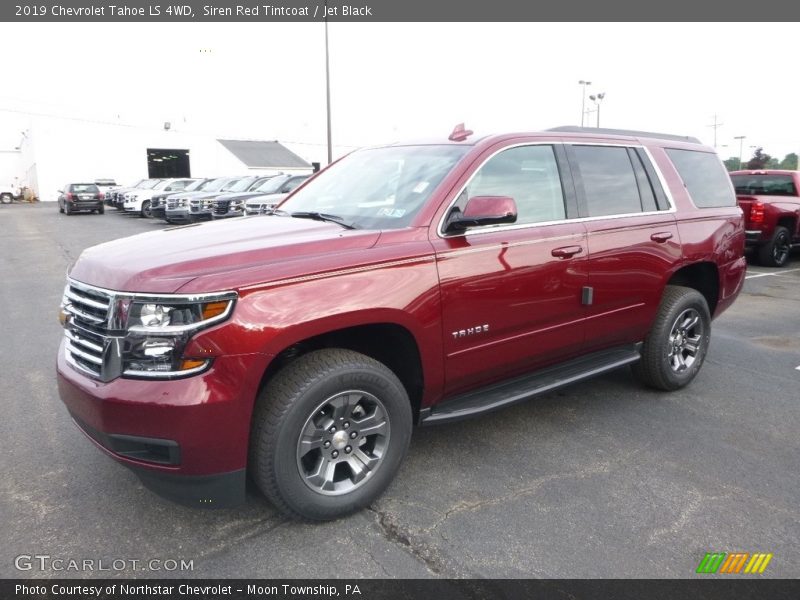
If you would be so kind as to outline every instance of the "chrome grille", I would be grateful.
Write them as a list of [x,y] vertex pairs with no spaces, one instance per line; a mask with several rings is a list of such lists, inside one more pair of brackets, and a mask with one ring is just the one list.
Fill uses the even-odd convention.
[[113,298],[108,292],[69,280],[64,292],[63,309],[69,316],[65,329],[65,350],[67,362],[77,369],[97,379],[106,380],[111,378],[106,368],[108,351],[112,340],[108,335],[110,315]]
[[167,199],[167,205],[166,203],[167,208],[174,209],[178,207],[179,201],[178,199]]
[[230,200],[218,200],[213,203],[213,207],[214,213],[220,215],[224,215],[228,212],[230,205]]

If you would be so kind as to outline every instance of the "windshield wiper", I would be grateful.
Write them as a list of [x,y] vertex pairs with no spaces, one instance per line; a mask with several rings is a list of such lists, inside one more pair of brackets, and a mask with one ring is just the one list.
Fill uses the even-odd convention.
[[321,221],[336,223],[348,229],[357,229],[356,225],[345,220],[340,216],[317,212],[309,212],[301,211],[299,212],[294,212],[290,213],[290,216],[296,218],[304,218]]

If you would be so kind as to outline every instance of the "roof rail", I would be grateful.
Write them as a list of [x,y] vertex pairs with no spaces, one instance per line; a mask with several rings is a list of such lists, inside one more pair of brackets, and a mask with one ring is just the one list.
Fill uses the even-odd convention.
[[643,137],[676,141],[701,144],[700,140],[694,137],[633,130],[613,129],[588,127],[570,126],[561,126],[546,130],[552,132],[577,133],[593,133],[611,135],[621,135],[637,137]]

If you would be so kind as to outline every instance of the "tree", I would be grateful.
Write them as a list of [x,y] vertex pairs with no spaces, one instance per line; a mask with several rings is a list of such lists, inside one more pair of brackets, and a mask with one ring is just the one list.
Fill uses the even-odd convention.
[[793,170],[798,170],[798,154],[794,153],[788,153],[784,158],[779,164],[778,168],[782,169]]
[[731,157],[723,161],[723,163],[728,171],[734,171],[739,170],[741,166],[740,161],[738,157]]
[[753,157],[746,163],[745,167],[746,169],[757,170],[768,168],[768,165],[772,159],[772,157],[764,152],[762,147],[758,147],[755,151]]

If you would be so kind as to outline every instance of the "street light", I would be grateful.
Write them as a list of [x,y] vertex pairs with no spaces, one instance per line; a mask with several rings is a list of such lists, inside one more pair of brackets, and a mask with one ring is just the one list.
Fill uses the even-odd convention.
[[742,167],[743,144],[743,140],[747,137],[743,135],[741,136],[734,136],[734,140],[739,140],[740,144],[739,163],[739,169],[743,168]]
[[605,96],[605,92],[594,95],[590,95],[589,98],[595,103],[597,112],[596,127],[599,128],[600,126],[600,104]]
[[591,85],[591,81],[579,80],[578,84],[582,86],[582,100],[581,123],[581,127],[585,126],[584,125],[585,111],[586,87]]
[[327,156],[328,164],[332,163],[332,147],[331,124],[330,70],[329,67],[329,52],[328,29],[328,16],[327,0],[326,0],[325,5],[325,62],[326,84],[327,134]]

